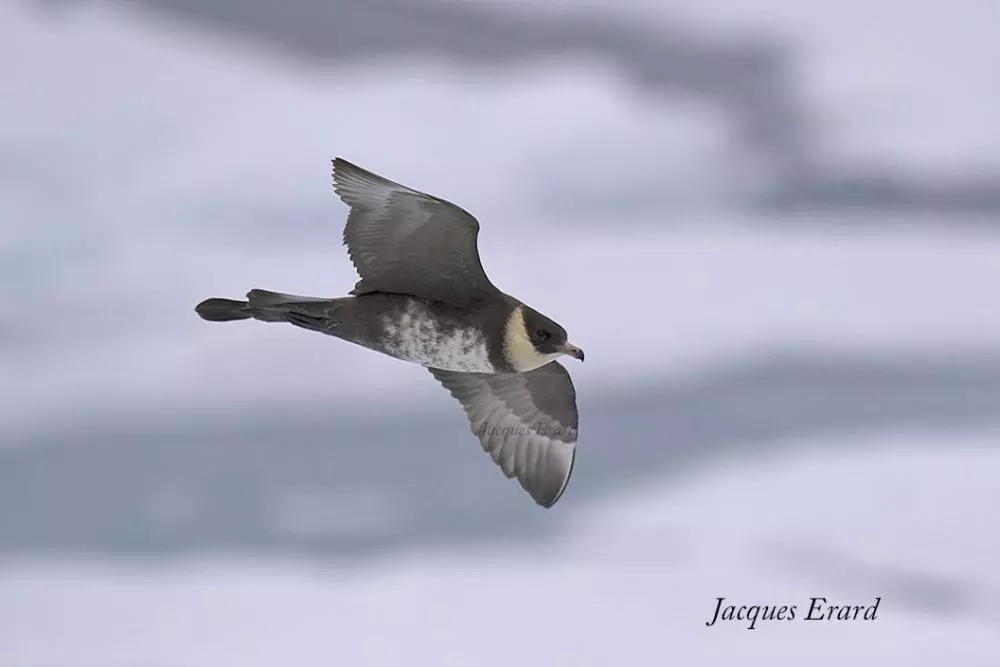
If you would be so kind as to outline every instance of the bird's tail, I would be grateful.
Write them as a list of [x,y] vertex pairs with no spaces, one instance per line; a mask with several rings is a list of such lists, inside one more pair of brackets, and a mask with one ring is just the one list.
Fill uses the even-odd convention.
[[198,315],[205,320],[218,322],[248,319],[253,316],[248,306],[248,302],[221,298],[209,298],[198,304],[195,309]]
[[307,329],[322,330],[330,328],[332,309],[337,300],[293,295],[257,289],[252,289],[247,295],[247,301],[241,301],[222,298],[210,298],[198,304],[195,309],[199,316],[208,321],[231,321],[251,318],[268,322],[289,322]]

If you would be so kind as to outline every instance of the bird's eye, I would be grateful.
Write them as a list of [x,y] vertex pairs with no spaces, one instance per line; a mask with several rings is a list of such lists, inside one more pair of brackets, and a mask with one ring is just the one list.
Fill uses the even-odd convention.
[[540,340],[549,340],[550,336],[549,332],[543,329],[537,329],[535,333],[536,337]]

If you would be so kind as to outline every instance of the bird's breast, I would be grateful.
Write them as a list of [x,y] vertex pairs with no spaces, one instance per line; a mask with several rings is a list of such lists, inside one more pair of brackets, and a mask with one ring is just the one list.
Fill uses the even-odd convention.
[[474,326],[432,312],[414,301],[405,308],[382,318],[382,331],[378,347],[385,353],[396,358],[423,366],[461,372],[493,373],[495,369],[489,358],[489,353],[486,339],[482,331]]

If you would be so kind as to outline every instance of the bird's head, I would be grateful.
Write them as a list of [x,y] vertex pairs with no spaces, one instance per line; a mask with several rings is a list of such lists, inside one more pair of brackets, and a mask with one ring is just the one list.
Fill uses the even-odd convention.
[[571,356],[583,362],[584,358],[583,350],[569,343],[565,329],[554,321],[525,305],[517,305],[508,318],[505,328],[505,353],[510,364],[517,372],[525,372],[539,367],[563,355]]

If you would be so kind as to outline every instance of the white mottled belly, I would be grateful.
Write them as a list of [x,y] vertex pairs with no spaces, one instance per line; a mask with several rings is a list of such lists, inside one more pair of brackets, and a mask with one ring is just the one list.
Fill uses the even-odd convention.
[[463,372],[494,373],[494,366],[490,363],[486,341],[477,329],[439,327],[438,323],[425,308],[413,301],[397,319],[387,316],[383,318],[383,337],[381,341],[382,351],[391,356],[427,367]]

